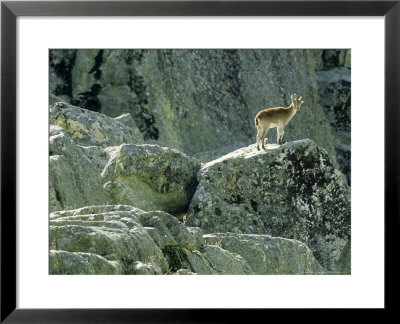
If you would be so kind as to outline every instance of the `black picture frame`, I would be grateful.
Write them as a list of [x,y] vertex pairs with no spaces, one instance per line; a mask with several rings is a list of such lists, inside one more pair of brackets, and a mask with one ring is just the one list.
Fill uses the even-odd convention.
[[384,16],[385,22],[385,192],[385,310],[395,309],[396,305],[393,296],[398,283],[397,268],[391,265],[398,254],[395,241],[399,236],[399,178],[399,165],[400,147],[399,143],[400,99],[400,0],[388,1],[263,1],[100,1],[65,2],[55,1],[2,1],[1,6],[1,318],[1,322],[10,323],[126,323],[130,322],[139,323],[158,322],[162,323],[233,322],[240,318],[239,314],[256,318],[263,310],[242,310],[214,309],[210,314],[210,310],[179,309],[16,309],[16,274],[16,192],[17,188],[16,179],[16,128],[16,20],[18,16]]

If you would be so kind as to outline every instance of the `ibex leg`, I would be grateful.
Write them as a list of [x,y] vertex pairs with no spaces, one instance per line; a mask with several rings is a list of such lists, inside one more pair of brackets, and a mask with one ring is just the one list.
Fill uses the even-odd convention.
[[261,140],[262,134],[262,130],[261,128],[257,128],[256,142],[256,146],[259,151],[259,141]]
[[[267,128],[263,130],[261,141],[262,141],[262,148],[265,149],[264,143],[264,139],[266,138],[267,133],[269,129],[270,128]],[[265,140],[268,141],[268,139]]]
[[277,127],[277,143],[278,145],[282,143],[283,141],[284,129],[285,128],[281,125]]

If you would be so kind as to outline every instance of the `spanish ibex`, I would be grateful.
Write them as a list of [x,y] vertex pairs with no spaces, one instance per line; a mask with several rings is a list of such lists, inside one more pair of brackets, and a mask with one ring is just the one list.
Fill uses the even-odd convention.
[[297,100],[296,94],[291,95],[291,105],[288,107],[276,107],[263,110],[258,113],[255,118],[255,125],[257,129],[257,133],[256,140],[257,148],[259,151],[259,143],[261,140],[262,148],[265,149],[264,144],[264,140],[268,132],[269,128],[277,128],[277,144],[283,143],[284,128],[289,122],[300,108],[300,107],[304,102],[301,95]]

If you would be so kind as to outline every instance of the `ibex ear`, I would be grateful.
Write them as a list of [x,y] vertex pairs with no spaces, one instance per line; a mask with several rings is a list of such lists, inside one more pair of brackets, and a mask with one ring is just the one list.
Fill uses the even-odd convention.
[[301,97],[297,100],[301,100],[302,98],[302,96],[299,96]]
[[291,101],[293,101],[293,95],[291,95]]

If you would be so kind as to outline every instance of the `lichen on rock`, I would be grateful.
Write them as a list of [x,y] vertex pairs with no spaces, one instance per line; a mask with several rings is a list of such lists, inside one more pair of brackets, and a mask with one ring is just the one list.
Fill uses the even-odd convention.
[[[133,208],[127,208],[123,206],[104,206],[104,208],[97,206],[92,210],[85,208],[72,211],[68,214],[62,213],[55,213],[50,215],[50,249],[70,252],[74,253],[81,252],[97,255],[109,261],[115,261],[121,264],[125,274],[130,274],[137,273],[142,267],[137,262],[139,261],[152,269],[160,269],[159,273],[167,271],[168,267],[165,259],[161,251],[154,241],[140,222],[136,214],[143,211]],[[51,263],[50,269],[56,269]],[[65,271],[74,271],[74,268]]]
[[242,256],[251,269],[254,274],[324,274],[325,271],[315,258],[312,252],[305,244],[298,241],[277,237],[272,237],[268,235],[245,234],[225,233],[204,234],[204,239],[207,244],[212,244],[217,245],[226,250],[236,254]]
[[[50,274],[125,274],[148,275],[173,274],[181,275],[254,274],[351,274],[350,167],[350,101],[351,73],[350,50],[196,50],[137,50],[90,49],[86,50],[50,50],[50,150],[49,154],[50,240]],[[285,129],[286,145],[274,145],[276,130],[270,130],[266,150],[256,151],[254,117],[260,109],[287,105],[293,92],[303,96],[305,104]]]
[[50,124],[62,127],[71,137],[77,144],[85,146],[98,146],[103,147],[119,145],[126,143],[143,143],[143,138],[138,129],[133,129],[121,123],[114,119],[99,113],[73,106],[63,102],[58,102],[50,106]]
[[102,176],[105,184],[104,187],[112,199],[115,204],[128,204],[148,211],[155,210],[162,210],[170,212],[178,212],[186,210],[188,206],[197,184],[197,172],[200,168],[200,162],[195,159],[175,150],[151,144],[137,145],[124,144],[120,146],[113,151],[107,164],[102,172]]
[[333,269],[338,258],[350,235],[350,191],[342,174],[334,168],[326,152],[310,140],[302,140],[280,145],[268,145],[266,151],[257,151],[254,144],[236,151],[204,165],[199,173],[199,183],[188,210],[187,225],[201,227],[205,233],[222,232],[232,232],[248,234],[266,234],[298,240],[308,245],[319,262],[327,269]]
[[51,125],[50,128],[50,148],[49,169],[50,191],[50,199],[49,204],[51,212],[58,210],[77,208],[93,204],[106,204],[112,202],[103,187],[103,182],[98,169],[92,163],[81,148],[70,138],[63,128]]

